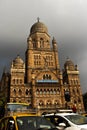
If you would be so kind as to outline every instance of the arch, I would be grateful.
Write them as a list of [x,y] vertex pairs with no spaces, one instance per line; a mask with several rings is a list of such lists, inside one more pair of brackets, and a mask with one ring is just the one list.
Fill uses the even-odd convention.
[[16,94],[16,90],[14,88],[13,93],[15,96]]
[[81,103],[81,100],[79,96],[78,98],[78,102]]
[[52,101],[51,100],[47,100],[46,105],[47,106],[51,106],[52,105]]
[[54,89],[53,94],[56,94],[56,89]]
[[43,90],[41,88],[39,92],[41,95],[43,92]]
[[34,38],[32,42],[33,42],[33,48],[36,48],[36,42]]
[[28,95],[29,91],[27,88],[25,93],[27,94],[25,95]]
[[77,102],[75,99],[74,101],[75,105]]
[[54,105],[60,105],[60,101],[59,100],[55,100],[54,103]]
[[19,83],[19,79],[16,79],[16,83],[18,84]]
[[21,94],[22,96],[22,90],[20,88],[18,92],[20,96]]
[[20,84],[22,84],[23,83],[21,78],[20,80]]
[[53,94],[53,89],[50,89],[50,94]]
[[57,89],[57,94],[61,93],[60,92],[60,88]]
[[42,100],[39,101],[39,106],[44,106],[44,101]]
[[42,79],[51,80],[51,75],[47,74],[44,74],[43,77],[44,78]]
[[79,90],[77,88],[77,94],[79,94]]
[[43,94],[46,94],[47,92],[45,88],[43,91]]
[[15,79],[12,80],[13,84],[15,84]]
[[44,42],[43,38],[40,38],[40,48],[43,48],[44,46]]
[[16,102],[16,99],[13,99],[13,102]]
[[75,94],[75,90],[73,88],[73,94]]

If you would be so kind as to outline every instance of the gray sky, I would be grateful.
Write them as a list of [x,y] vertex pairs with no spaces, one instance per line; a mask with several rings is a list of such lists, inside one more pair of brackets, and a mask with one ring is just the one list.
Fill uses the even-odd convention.
[[87,63],[87,16],[87,0],[0,0],[0,74],[1,76],[4,67],[8,68],[8,66],[10,67],[11,62],[17,55],[18,54],[24,59],[27,46],[27,38],[30,32],[30,29],[33,24],[37,21],[37,17],[39,17],[41,22],[42,22],[47,26],[50,36],[55,38],[58,44],[59,56],[61,67],[64,63],[66,59],[66,57],[68,57],[75,63],[73,64],[77,64],[80,72],[80,78],[81,82],[82,90],[83,93],[87,92],[87,71],[86,67]]

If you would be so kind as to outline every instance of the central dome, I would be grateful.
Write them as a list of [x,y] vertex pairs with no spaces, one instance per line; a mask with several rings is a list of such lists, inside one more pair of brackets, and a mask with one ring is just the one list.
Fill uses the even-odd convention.
[[39,20],[34,24],[33,24],[30,30],[30,34],[36,33],[37,32],[44,33],[48,33],[48,30],[46,26],[41,22],[39,22]]

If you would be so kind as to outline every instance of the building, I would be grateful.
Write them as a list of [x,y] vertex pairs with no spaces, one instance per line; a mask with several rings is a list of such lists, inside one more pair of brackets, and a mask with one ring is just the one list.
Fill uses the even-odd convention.
[[76,65],[68,58],[66,60],[63,71],[60,70],[60,67],[58,55],[58,45],[54,37],[51,45],[50,40],[52,38],[50,38],[47,27],[41,22],[39,20],[34,24],[32,26],[30,30],[30,33],[27,39],[27,48],[25,54],[25,62],[21,59],[19,55],[12,61],[10,71],[9,73],[3,72],[3,74],[1,80],[1,84],[0,93],[6,98],[6,102],[25,102],[27,103],[34,108],[38,108],[41,112],[51,111],[61,108],[69,107],[70,109],[74,104],[79,112],[84,110],[80,81],[79,76],[79,71]]

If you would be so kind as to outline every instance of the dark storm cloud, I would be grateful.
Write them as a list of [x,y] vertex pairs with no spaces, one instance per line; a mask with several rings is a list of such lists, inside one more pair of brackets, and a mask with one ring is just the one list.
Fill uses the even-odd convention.
[[32,25],[33,24],[37,21],[37,17],[40,17],[40,21],[44,23],[48,28],[48,31],[51,37],[51,40],[53,36],[54,36],[58,44],[59,57],[61,66],[61,70],[67,57],[68,57],[75,63],[73,64],[77,64],[80,72],[81,83],[83,92],[87,91],[86,83],[87,85],[87,72],[86,68],[87,64],[87,17],[87,0],[37,0],[39,1],[33,0],[0,0],[0,75],[5,65],[7,69],[11,62],[18,54],[25,60],[25,53],[27,46],[27,38],[30,32],[30,29]]

